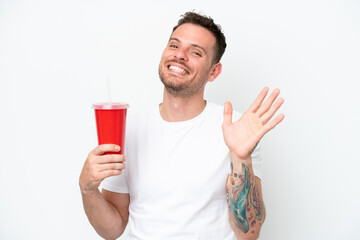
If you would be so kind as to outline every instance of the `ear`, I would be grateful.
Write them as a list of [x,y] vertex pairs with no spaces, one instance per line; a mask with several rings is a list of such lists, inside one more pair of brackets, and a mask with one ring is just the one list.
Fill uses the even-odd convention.
[[222,64],[219,62],[217,63],[213,66],[212,66],[210,74],[208,78],[209,83],[210,82],[213,82],[220,74],[222,71]]

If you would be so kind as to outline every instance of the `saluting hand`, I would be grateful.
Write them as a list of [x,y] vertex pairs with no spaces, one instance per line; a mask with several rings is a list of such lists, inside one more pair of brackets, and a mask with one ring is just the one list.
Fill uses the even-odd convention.
[[277,98],[280,92],[280,89],[275,89],[267,99],[263,102],[270,88],[265,87],[261,92],[246,112],[242,115],[240,119],[233,123],[232,120],[232,116],[233,110],[230,102],[226,102],[224,108],[224,119],[222,127],[224,139],[227,146],[228,146],[231,153],[235,153],[238,158],[246,160],[250,157],[252,152],[264,135],[280,123],[285,118],[284,114],[280,114],[272,120],[271,119],[283,103],[285,101],[281,98]]

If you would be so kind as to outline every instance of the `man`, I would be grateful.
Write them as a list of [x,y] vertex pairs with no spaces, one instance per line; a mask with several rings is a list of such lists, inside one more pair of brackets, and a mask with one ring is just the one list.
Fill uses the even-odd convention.
[[[222,66],[219,61],[226,47],[225,38],[219,26],[215,25],[212,19],[192,12],[187,12],[174,28],[159,65],[159,76],[164,85],[163,102],[154,109],[129,116],[127,130],[125,155],[103,155],[107,152],[119,151],[121,146],[110,144],[100,145],[89,153],[80,177],[80,186],[85,210],[90,222],[98,233],[105,239],[116,239],[123,233],[128,223],[130,227],[129,240],[147,239],[166,240],[176,239],[183,240],[200,239],[213,240],[257,239],[266,215],[262,196],[259,165],[260,158],[257,145],[263,136],[283,120],[283,113],[270,121],[283,102],[281,98],[275,101],[279,94],[278,88],[264,101],[269,89],[264,88],[251,106],[243,115],[233,112],[231,103],[227,102],[224,107],[204,101],[204,90],[206,83],[214,81],[221,72]],[[98,188],[103,180],[101,194]]]

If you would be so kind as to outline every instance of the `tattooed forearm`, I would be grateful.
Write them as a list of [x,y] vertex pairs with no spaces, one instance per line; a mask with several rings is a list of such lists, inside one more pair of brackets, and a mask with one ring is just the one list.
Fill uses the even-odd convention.
[[264,218],[264,211],[263,204],[261,200],[259,191],[256,186],[255,181],[255,177],[251,175],[248,167],[242,162],[242,169],[240,173],[234,173],[232,162],[231,164],[231,169],[230,182],[227,183],[227,199],[229,211],[231,212],[231,216],[234,223],[241,231],[245,233],[249,232],[250,228],[254,227],[258,224],[261,224]]

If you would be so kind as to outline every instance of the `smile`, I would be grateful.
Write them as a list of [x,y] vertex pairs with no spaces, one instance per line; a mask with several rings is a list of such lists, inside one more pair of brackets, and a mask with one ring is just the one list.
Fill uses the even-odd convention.
[[168,69],[182,74],[185,75],[190,73],[186,70],[177,66],[169,65],[168,64]]

